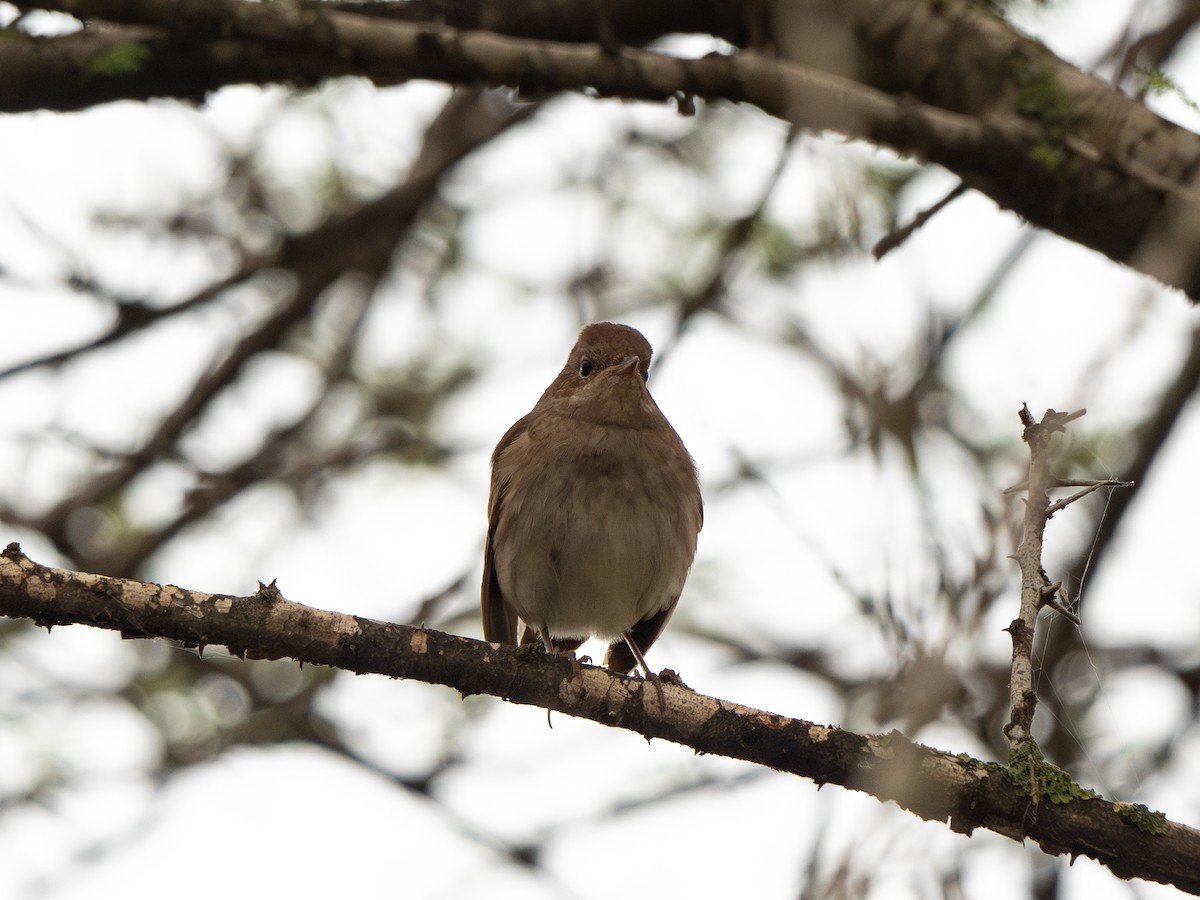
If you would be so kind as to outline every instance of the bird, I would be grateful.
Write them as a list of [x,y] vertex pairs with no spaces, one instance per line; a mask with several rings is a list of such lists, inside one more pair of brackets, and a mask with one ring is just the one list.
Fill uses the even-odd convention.
[[491,642],[516,645],[519,623],[525,623],[521,644],[541,641],[548,652],[570,655],[590,636],[609,642],[603,663],[612,672],[628,674],[638,665],[647,679],[658,679],[645,662],[645,653],[662,632],[676,607],[695,553],[704,516],[697,468],[685,446],[651,396],[646,383],[653,349],[640,331],[625,325],[602,321],[584,326],[561,371],[529,412],[510,427],[493,450],[481,598],[484,638]]

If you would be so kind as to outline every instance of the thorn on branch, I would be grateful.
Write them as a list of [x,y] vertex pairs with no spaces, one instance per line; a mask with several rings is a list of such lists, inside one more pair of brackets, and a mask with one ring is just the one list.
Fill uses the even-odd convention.
[[255,595],[256,599],[272,602],[278,601],[282,598],[282,594],[277,585],[277,579],[273,579],[268,585],[260,581]]
[[694,117],[696,114],[696,108],[695,95],[684,91],[676,91],[671,98],[679,115],[683,117]]
[[1011,621],[1009,625],[1002,630],[1013,636],[1014,640],[1019,640],[1026,629],[1026,624],[1022,619],[1018,618]]
[[1027,490],[1029,485],[1028,477],[1026,478],[1016,484],[1004,489],[1002,493],[1006,496],[1021,492]]
[[1042,589],[1041,606],[1050,608],[1078,627],[1081,623],[1080,620],[1069,608],[1071,604],[1070,599],[1067,595],[1061,581],[1050,584],[1046,584]]

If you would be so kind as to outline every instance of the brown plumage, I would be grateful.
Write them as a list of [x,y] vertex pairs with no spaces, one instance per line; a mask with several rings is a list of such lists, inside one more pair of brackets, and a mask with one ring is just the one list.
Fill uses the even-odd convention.
[[508,429],[493,453],[482,593],[484,635],[488,641],[516,644],[519,621],[526,625],[522,643],[540,639],[551,652],[573,650],[591,635],[611,642],[604,664],[624,674],[640,662],[649,677],[643,655],[664,628],[675,607],[694,554],[703,516],[697,473],[689,453],[652,398],[645,383],[652,351],[644,336],[628,326],[600,322],[584,327],[564,367],[530,412]]

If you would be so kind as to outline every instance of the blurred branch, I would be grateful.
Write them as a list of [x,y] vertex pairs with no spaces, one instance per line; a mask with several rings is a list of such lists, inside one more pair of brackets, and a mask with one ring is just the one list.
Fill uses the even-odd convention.
[[1072,576],[1075,584],[1082,584],[1084,573],[1090,569],[1094,573],[1107,557],[1105,552],[1112,543],[1141,486],[1146,484],[1149,473],[1172,435],[1177,433],[1177,424],[1200,388],[1200,327],[1195,327],[1192,332],[1186,355],[1174,378],[1166,387],[1148,417],[1135,433],[1132,456],[1122,464],[1122,470],[1134,486],[1131,490],[1115,493],[1095,524],[1095,538],[1088,550],[1073,563]]
[[[68,558],[81,555],[70,539],[69,519],[79,509],[100,504],[122,491],[151,464],[174,453],[181,438],[256,355],[279,346],[295,328],[304,325],[328,288],[348,273],[357,273],[367,281],[364,290],[371,292],[388,269],[395,250],[435,192],[443,176],[468,153],[510,127],[526,120],[538,107],[530,104],[517,109],[500,98],[480,91],[462,91],[454,94],[428,128],[420,151],[407,176],[390,191],[342,216],[331,218],[310,231],[285,238],[278,249],[243,265],[237,274],[222,279],[159,316],[138,321],[139,328],[186,309],[262,272],[282,269],[293,277],[289,295],[262,321],[251,328],[195,381],[186,395],[157,425],[136,450],[117,457],[115,464],[96,475],[44,513],[28,517],[11,510],[0,510],[6,520],[43,532]],[[126,564],[136,563],[189,522],[219,505],[263,473],[263,467],[283,453],[275,443],[293,435],[303,424],[303,416],[291,429],[266,436],[262,445],[245,463],[208,482],[210,490],[195,495],[197,502],[155,539],[152,534],[112,559],[83,557],[83,565],[113,574],[129,574]],[[87,345],[27,365],[52,364],[131,334],[137,328],[119,324],[107,335]],[[343,368],[352,348],[344,345],[337,354]]]
[[63,552],[71,556],[75,551],[68,536],[68,519],[75,510],[99,503],[126,487],[136,476],[169,450],[221,390],[234,380],[246,362],[254,355],[275,345],[292,325],[305,316],[316,298],[310,293],[298,293],[293,300],[283,305],[255,329],[246,334],[218,363],[196,380],[188,394],[159,424],[137,450],[120,457],[116,465],[94,477],[42,515],[27,520],[13,515],[14,520],[41,531]]
[[[381,3],[376,0],[319,0],[306,5],[319,9],[331,9],[390,20],[412,22],[441,22],[454,28],[486,30],[513,36],[581,43],[598,43],[605,29],[622,44],[640,46],[672,33],[710,33],[738,46],[745,46],[762,23],[754,22],[750,12],[762,12],[741,0],[707,0],[703,4],[690,0],[658,0],[653,5],[637,0],[604,0],[603,5],[567,0],[506,0],[502,3],[473,0],[410,0],[403,3]],[[597,15],[602,8],[604,19]]]
[[510,649],[444,633],[319,610],[285,600],[273,586],[261,586],[253,596],[234,597],[50,568],[33,563],[12,543],[0,557],[0,615],[30,619],[40,625],[84,624],[118,630],[125,637],[162,637],[201,647],[217,643],[246,658],[281,658],[450,686],[465,695],[486,694],[677,742],[701,752],[740,759],[891,800],[922,818],[948,822],[951,829],[964,835],[982,827],[1017,840],[1032,837],[1047,853],[1091,856],[1120,876],[1164,882],[1200,894],[1200,878],[1193,861],[1200,856],[1200,833],[1139,806],[1108,803],[1069,783],[1056,783],[1036,819],[1027,816],[1032,801],[1008,767],[942,752],[914,743],[897,732],[870,736],[784,717],[694,693],[680,684],[664,683],[661,697],[642,682],[529,649]]
[[[768,204],[784,173],[800,130],[794,126],[788,132],[778,152],[775,164],[766,179],[752,208],[728,224],[719,236],[707,277],[689,295],[679,298],[674,330],[677,337],[683,334],[693,319],[700,313],[707,310],[719,310],[733,278],[736,264],[755,236],[755,230],[763,224]],[[659,352],[660,364],[664,354]]]
[[871,252],[876,260],[882,259],[886,254],[899,247],[914,233],[926,224],[930,219],[956,199],[964,194],[967,189],[966,185],[960,182],[941,199],[927,209],[922,210],[915,215],[909,223],[888,233],[873,246]]
[[1109,55],[1120,57],[1113,79],[1114,84],[1120,84],[1138,65],[1156,70],[1160,69],[1178,49],[1200,20],[1200,2],[1196,0],[1178,0],[1174,14],[1167,22],[1158,28],[1134,39],[1132,22]]
[[[454,84],[519,87],[536,95],[565,90],[663,102],[692,97],[750,103],[799,127],[859,138],[945,166],[970,186],[1039,225],[1200,297],[1200,272],[1191,250],[1200,216],[1200,194],[1190,180],[1200,158],[1200,137],[1157,117],[1139,103],[1069,65],[966,0],[935,5],[857,0],[846,5],[813,4],[813,30],[857,45],[863,59],[877,60],[869,74],[830,68],[814,47],[791,47],[797,39],[785,18],[767,23],[780,50],[776,56],[750,50],[686,60],[640,49],[548,41],[451,27],[438,19],[410,24],[324,8],[225,0],[200,3],[147,0],[15,0],[19,10],[48,9],[119,26],[35,41],[17,34],[0,57],[0,110],[78,109],[109,100],[168,96],[198,100],[223,85],[247,82],[310,85],[330,77],[357,73],[383,86],[422,77]],[[980,54],[999,75],[980,80]],[[938,77],[926,76],[931,58],[939,61]],[[972,46],[969,63],[955,48]],[[675,31],[697,25],[685,16]],[[910,54],[919,54],[919,65],[905,64]]]
[[[197,472],[199,486],[190,492],[185,508],[171,520],[155,530],[139,535],[137,540],[105,557],[106,570],[113,573],[133,573],[152,554],[190,524],[200,521],[249,487],[271,479],[287,480],[291,479],[304,480],[322,472],[345,466],[374,448],[364,444],[352,450],[338,447],[338,456],[302,452],[303,437],[327,401],[333,388],[344,375],[349,362],[353,338],[366,311],[365,303],[357,303],[323,372],[322,386],[303,413],[289,426],[271,431],[264,438],[258,450],[242,462],[221,472]],[[78,497],[72,497],[66,503],[78,503]]]
[[138,301],[116,302],[116,320],[107,331],[91,340],[76,346],[21,362],[0,370],[0,380],[35,368],[60,366],[69,361],[123,340],[173,317],[190,311],[218,297],[226,291],[246,281],[263,267],[261,262],[252,262],[245,265],[238,271],[209,285],[185,300],[167,307],[153,307]]

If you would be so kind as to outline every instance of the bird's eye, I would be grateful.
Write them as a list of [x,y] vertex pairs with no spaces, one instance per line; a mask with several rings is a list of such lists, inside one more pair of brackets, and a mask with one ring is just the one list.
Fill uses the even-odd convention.
[[583,378],[589,376],[593,370],[593,362],[589,359],[586,358],[581,361],[579,369],[580,374]]
[[643,380],[644,382],[648,382],[648,368],[643,368],[642,370]]

